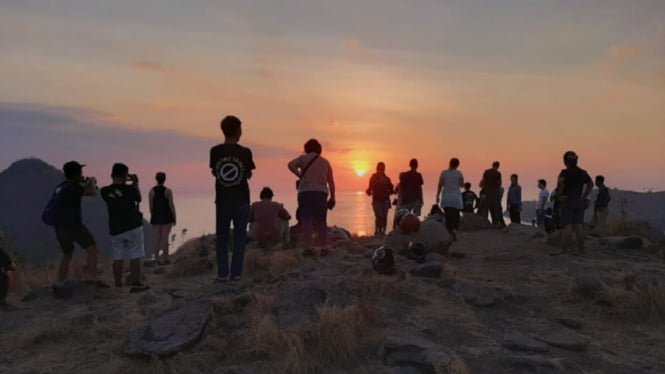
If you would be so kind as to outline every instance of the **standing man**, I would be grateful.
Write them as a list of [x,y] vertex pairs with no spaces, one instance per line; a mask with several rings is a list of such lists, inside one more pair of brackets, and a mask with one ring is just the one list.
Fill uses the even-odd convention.
[[142,199],[138,183],[138,177],[134,174],[129,174],[128,165],[117,163],[113,165],[111,174],[112,184],[101,189],[101,196],[107,205],[109,218],[109,226],[113,256],[113,272],[116,287],[122,288],[123,260],[129,260],[130,268],[130,276],[128,284],[131,293],[144,291],[148,289],[141,281],[141,260],[145,255],[143,224],[143,216],[139,209],[139,205]]
[[511,184],[509,187],[507,198],[507,204],[510,216],[511,223],[521,223],[522,197],[522,191],[521,187],[518,183],[518,174],[511,174]]
[[[251,150],[238,144],[242,134],[241,122],[236,116],[227,116],[221,122],[221,129],[225,138],[225,142],[214,147],[210,151],[210,166],[212,174],[216,179],[216,231],[217,239],[216,248],[218,271],[217,281],[226,281],[230,273],[230,279],[234,281],[240,280],[243,267],[250,202],[250,192],[248,182],[255,167]],[[229,233],[231,222],[233,222],[233,254],[230,269],[228,261],[228,249]]]
[[503,221],[502,217],[501,200],[502,196],[501,192],[502,182],[502,177],[499,171],[500,164],[498,160],[492,163],[492,168],[485,170],[480,185],[483,190],[485,195],[484,208],[489,211],[493,225],[501,226]]
[[568,248],[574,234],[577,246],[577,252],[572,253],[576,255],[584,255],[585,252],[584,243],[585,238],[583,224],[584,219],[585,203],[594,186],[593,182],[587,172],[578,166],[578,157],[574,151],[567,151],[564,155],[563,159],[566,169],[563,169],[559,175],[557,189],[557,198],[560,203],[560,218],[563,229],[561,244],[561,251],[553,254],[556,255],[569,252]]
[[545,215],[547,208],[549,197],[549,192],[546,187],[548,183],[543,179],[538,180],[538,187],[540,191],[538,199],[536,205],[536,223],[539,228],[545,228]]
[[390,179],[385,173],[385,165],[383,162],[379,162],[376,168],[376,172],[370,178],[369,185],[366,191],[367,195],[372,197],[372,205],[375,216],[375,236],[381,235],[385,235],[388,217],[388,212],[390,208],[390,197],[394,192],[394,188]]
[[67,279],[75,243],[85,250],[87,254],[86,268],[88,281],[101,288],[110,287],[97,279],[97,267],[99,251],[94,238],[82,221],[81,203],[83,196],[94,196],[98,193],[97,180],[93,177],[84,177],[82,171],[84,166],[76,161],[70,161],[63,165],[63,170],[66,181],[59,185],[54,194],[55,202],[55,218],[54,227],[57,239],[64,255],[60,263],[58,280],[62,282]]
[[598,188],[598,194],[594,203],[594,212],[593,219],[591,225],[592,229],[597,226],[601,227],[605,226],[607,222],[607,218],[609,214],[609,204],[611,200],[610,192],[608,188],[605,184],[605,179],[603,175],[599,175],[595,177],[595,183]]
[[423,193],[422,187],[424,183],[421,173],[417,172],[418,166],[418,160],[414,158],[409,161],[410,170],[400,174],[399,179],[399,194],[398,203],[395,214],[393,226],[395,228],[399,223],[398,221],[399,215],[396,213],[403,209],[417,216],[421,216],[421,209],[424,204]]

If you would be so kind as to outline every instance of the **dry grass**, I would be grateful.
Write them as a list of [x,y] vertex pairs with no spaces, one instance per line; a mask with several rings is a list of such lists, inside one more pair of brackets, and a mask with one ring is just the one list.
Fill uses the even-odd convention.
[[244,264],[245,268],[245,272],[251,273],[261,271],[268,271],[270,268],[270,255],[263,250],[255,249],[247,249],[245,253]]
[[356,279],[352,283],[355,290],[359,295],[361,299],[372,297],[381,297],[395,293],[399,287],[397,277],[374,274],[373,275]]
[[243,349],[241,354],[245,359],[267,358],[272,372],[281,373],[315,373],[332,364],[338,364],[350,361],[361,351],[362,343],[363,316],[358,306],[348,307],[326,306],[318,309],[318,318],[314,321],[305,323],[295,329],[281,329],[274,320],[273,315],[276,299],[271,296],[259,294],[255,295],[256,301],[250,311],[251,321],[250,325],[242,338]]
[[298,254],[295,250],[279,250],[281,251],[276,251],[270,256],[269,263],[269,271],[272,276],[276,276],[290,271],[297,267],[300,264],[301,260]]
[[608,309],[608,313],[613,317],[621,320],[634,321],[636,322],[643,321],[653,322],[665,320],[665,287],[655,287],[637,288],[633,288],[632,290],[614,289],[610,291],[608,296],[612,303],[612,307]]

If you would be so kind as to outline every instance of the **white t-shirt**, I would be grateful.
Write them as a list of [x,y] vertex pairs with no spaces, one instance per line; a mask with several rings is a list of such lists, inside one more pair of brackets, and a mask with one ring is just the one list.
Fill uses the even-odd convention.
[[444,186],[441,195],[441,207],[444,208],[446,207],[458,209],[463,209],[463,203],[461,191],[461,186],[460,186],[464,179],[463,174],[458,170],[452,170],[448,169],[443,171],[440,176],[440,180]]
[[545,210],[547,206],[549,197],[549,191],[545,188],[544,188],[540,191],[539,196],[539,198],[536,205],[536,210]]
[[[300,180],[300,184],[298,192],[313,191],[328,193],[328,177],[331,166],[328,160],[320,156],[311,163],[305,174]],[[314,152],[297,157],[288,164],[301,170],[305,168],[316,155]]]

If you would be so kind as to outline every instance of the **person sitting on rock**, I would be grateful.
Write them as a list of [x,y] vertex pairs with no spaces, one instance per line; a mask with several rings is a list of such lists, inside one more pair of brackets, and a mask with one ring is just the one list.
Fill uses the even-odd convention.
[[119,288],[123,286],[121,278],[123,271],[123,260],[128,259],[130,266],[130,280],[128,286],[132,287],[129,292],[139,292],[149,289],[141,281],[141,259],[145,256],[143,222],[143,217],[139,209],[139,204],[142,199],[138,184],[138,176],[129,173],[129,168],[125,164],[117,163],[113,165],[111,176],[113,183],[101,189],[102,198],[107,204],[109,219],[109,226],[113,256],[113,272],[115,280],[115,286]]
[[[7,273],[11,271],[15,271],[17,269],[7,253],[0,247],[0,307],[4,308],[6,304],[6,298],[8,294],[10,282],[10,278]],[[0,233],[0,243],[3,239],[3,235],[1,230]]]
[[250,228],[249,231],[249,238],[258,242],[259,246],[269,248],[279,247],[284,248],[288,246],[290,241],[289,236],[289,221],[291,217],[288,211],[284,208],[283,204],[272,201],[274,194],[272,190],[268,187],[264,187],[260,193],[260,201],[253,203],[250,208],[249,217]]
[[433,204],[435,205],[432,205],[431,209],[425,220],[432,220],[445,224],[445,214],[444,212],[438,204]]

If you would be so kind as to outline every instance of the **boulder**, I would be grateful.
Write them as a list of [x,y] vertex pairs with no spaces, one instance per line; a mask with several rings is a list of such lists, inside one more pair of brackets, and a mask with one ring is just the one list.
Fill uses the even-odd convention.
[[545,232],[541,229],[537,227],[515,223],[511,223],[511,224],[504,228],[502,231],[511,235],[522,236],[526,236],[530,238],[545,238]]
[[430,263],[423,264],[414,269],[410,272],[413,276],[431,278],[441,278],[443,271],[443,267],[444,269],[443,263],[439,262],[428,262]]
[[158,357],[170,356],[186,349],[198,343],[203,337],[213,313],[213,304],[208,301],[196,301],[179,305],[165,312],[156,318],[129,331],[126,337],[123,347],[123,352],[129,356]]
[[391,366],[403,367],[406,372],[416,372],[426,374],[432,374],[445,373],[454,361],[453,356],[439,347],[428,341],[419,337],[411,336],[406,337],[400,336],[387,336],[384,340],[381,352],[382,359],[385,365]]
[[352,237],[349,231],[343,228],[337,226],[333,226],[333,227],[328,228],[328,240],[330,243],[334,243],[340,241],[346,241],[351,240]]
[[90,285],[83,281],[73,280],[68,280],[60,284],[53,285],[52,288],[53,294],[55,298],[66,300],[71,300],[76,302],[85,303],[90,302],[93,298],[93,294],[95,287],[94,285]]
[[488,307],[504,301],[512,297],[512,293],[505,289],[495,286],[490,286],[474,283],[457,283],[452,288],[452,293],[455,297],[459,297],[469,304],[480,307]]
[[549,346],[545,343],[532,338],[522,333],[517,332],[513,332],[504,337],[502,344],[504,348],[514,351],[531,352],[543,353],[549,351]]
[[568,318],[558,318],[557,321],[564,326],[565,326],[572,329],[577,330],[581,329],[583,326],[582,322],[579,321],[574,319]]
[[590,338],[588,337],[576,334],[570,333],[552,332],[554,333],[547,333],[539,334],[536,339],[555,347],[575,351],[583,351],[587,349],[591,342]]
[[512,356],[505,359],[504,364],[507,373],[520,373],[529,374],[533,373],[546,374],[552,374],[567,373],[566,369],[560,359],[552,359],[535,356]]
[[643,238],[636,236],[611,236],[598,239],[598,243],[609,248],[621,250],[638,250],[642,249],[646,246],[646,242]]
[[399,253],[407,249],[409,242],[413,242],[422,243],[425,247],[428,253],[435,253],[446,254],[452,242],[450,236],[445,226],[434,220],[426,220],[421,222],[419,231],[415,233],[405,234],[398,230],[393,230],[385,239],[384,246],[392,249]]
[[492,224],[490,223],[488,219],[476,214],[464,214],[461,218],[460,226],[460,230],[465,231],[477,231],[482,230],[489,229],[493,228]]
[[600,300],[605,298],[607,294],[607,287],[598,275],[591,273],[589,274],[580,274],[575,277],[574,282],[573,291],[586,299],[595,301],[596,300]]

